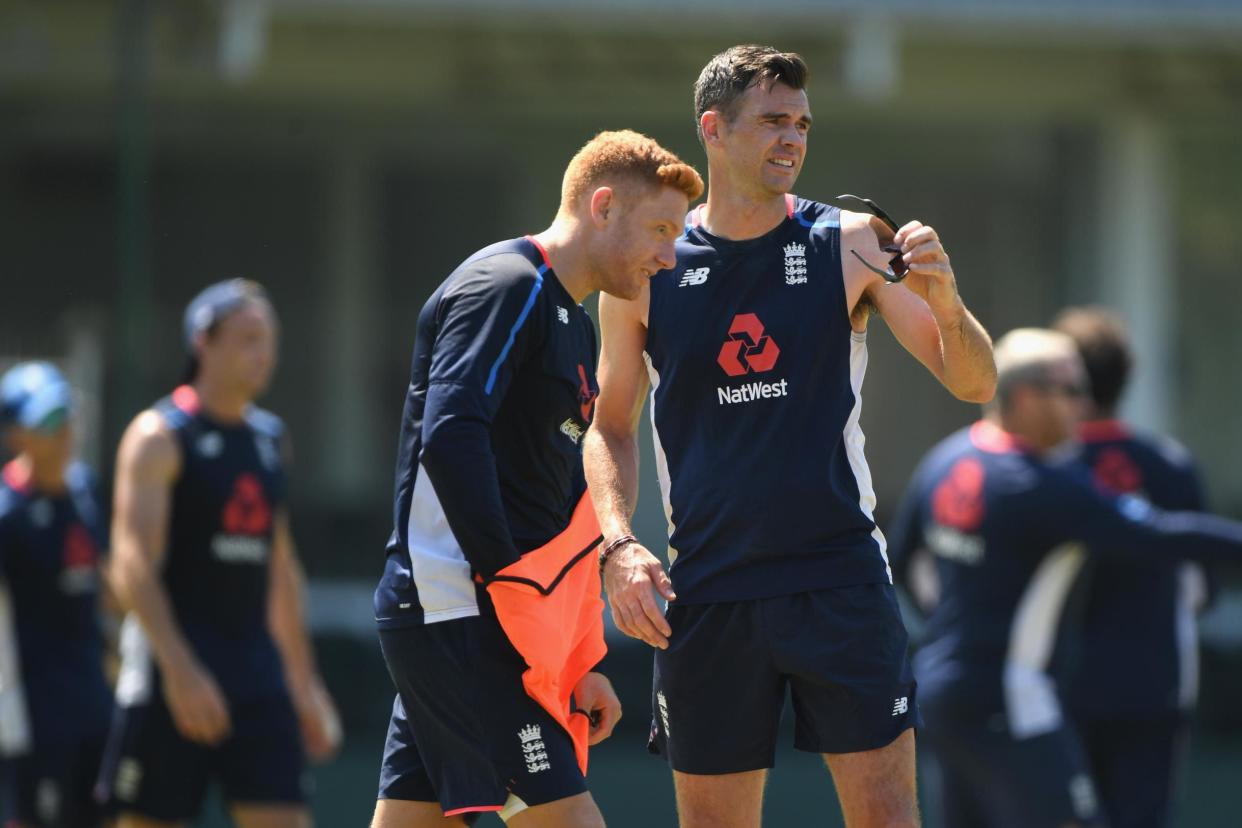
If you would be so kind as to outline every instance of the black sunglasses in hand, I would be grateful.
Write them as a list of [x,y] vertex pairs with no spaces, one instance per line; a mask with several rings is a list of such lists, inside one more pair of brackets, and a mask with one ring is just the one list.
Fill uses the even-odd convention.
[[843,194],[836,197],[836,201],[846,201],[861,207],[861,211],[871,214],[892,232],[885,243],[881,228],[877,228],[875,222],[870,223],[881,242],[881,250],[895,255],[889,260],[887,269],[878,268],[867,261],[855,250],[851,249],[850,253],[869,269],[891,283],[901,282],[908,274],[909,269],[902,257],[902,252],[899,245],[894,244],[893,239],[900,228],[896,221],[892,218],[872,200],[849,194]]

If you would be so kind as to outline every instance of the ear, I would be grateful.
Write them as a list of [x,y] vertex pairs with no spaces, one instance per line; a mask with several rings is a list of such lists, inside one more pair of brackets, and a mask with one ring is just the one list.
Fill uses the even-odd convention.
[[718,144],[721,139],[721,129],[724,124],[724,118],[716,110],[707,110],[700,117],[700,128],[704,139],[704,143],[708,145]]
[[207,331],[198,331],[194,336],[191,347],[192,355],[201,361],[202,355],[208,340]]
[[602,229],[608,221],[616,206],[614,202],[614,190],[608,186],[603,186],[598,188],[592,193],[590,203],[590,211],[592,220],[596,227]]

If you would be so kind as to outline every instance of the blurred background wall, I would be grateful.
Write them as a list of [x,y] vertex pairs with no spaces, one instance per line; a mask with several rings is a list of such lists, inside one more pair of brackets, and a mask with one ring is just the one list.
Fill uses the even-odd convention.
[[[694,133],[690,88],[707,58],[735,42],[765,42],[807,57],[815,126],[798,193],[813,198],[849,192],[871,196],[895,214],[935,224],[952,256],[963,298],[995,336],[1017,325],[1043,324],[1067,302],[1100,301],[1120,308],[1132,326],[1141,361],[1126,413],[1140,425],[1169,431],[1187,443],[1202,462],[1212,508],[1242,518],[1242,232],[1242,5],[1234,0],[765,1],[593,2],[566,0],[94,0],[0,1],[0,361],[40,355],[60,360],[87,399],[81,419],[84,455],[108,478],[118,435],[129,417],[176,384],[181,369],[180,314],[189,297],[210,281],[245,275],[268,286],[283,323],[283,362],[265,404],[289,421],[296,445],[293,520],[317,599],[310,606],[325,658],[363,759],[349,799],[370,807],[389,690],[371,633],[369,593],[390,527],[393,454],[418,309],[436,284],[464,257],[487,242],[545,228],[557,206],[561,171],[570,155],[598,129],[627,127],[645,131],[707,171]],[[978,412],[949,398],[877,322],[862,416],[884,525],[922,451]],[[1235,647],[1242,643],[1242,602],[1227,590],[1218,611],[1204,710],[1215,732],[1237,735],[1241,716],[1222,700],[1242,688]],[[647,655],[619,641],[634,745],[640,751]],[[662,549],[663,522],[648,449],[637,526],[648,544]],[[669,803],[667,777],[653,760],[646,769]]]

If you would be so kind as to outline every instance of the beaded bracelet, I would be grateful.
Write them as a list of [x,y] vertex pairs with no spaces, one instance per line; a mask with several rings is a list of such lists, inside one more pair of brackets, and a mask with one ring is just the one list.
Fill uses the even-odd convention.
[[602,579],[605,566],[608,559],[614,552],[626,545],[633,543],[637,543],[638,539],[632,534],[623,534],[606,545],[599,553],[598,559],[600,574]]

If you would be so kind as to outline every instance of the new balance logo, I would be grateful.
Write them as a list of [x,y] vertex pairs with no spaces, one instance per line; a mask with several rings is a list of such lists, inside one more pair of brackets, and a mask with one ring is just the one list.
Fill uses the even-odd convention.
[[669,722],[669,718],[668,707],[664,693],[660,690],[657,694],[657,704],[666,739],[671,739],[671,732]]
[[709,266],[704,268],[687,269],[684,273],[679,283],[679,287],[704,284],[707,280],[710,270]]
[[557,318],[562,324],[569,325],[569,318],[568,309],[557,305]]
[[198,452],[202,457],[210,459],[218,457],[222,454],[223,448],[223,438],[221,434],[217,432],[207,432],[200,437],[195,445]]
[[908,697],[901,697],[896,699],[893,708],[892,716],[896,717],[896,716],[904,714],[908,712]]
[[518,732],[524,759],[528,772],[533,774],[550,769],[549,757],[546,751],[546,746],[541,736],[541,728],[536,725],[527,725]]

